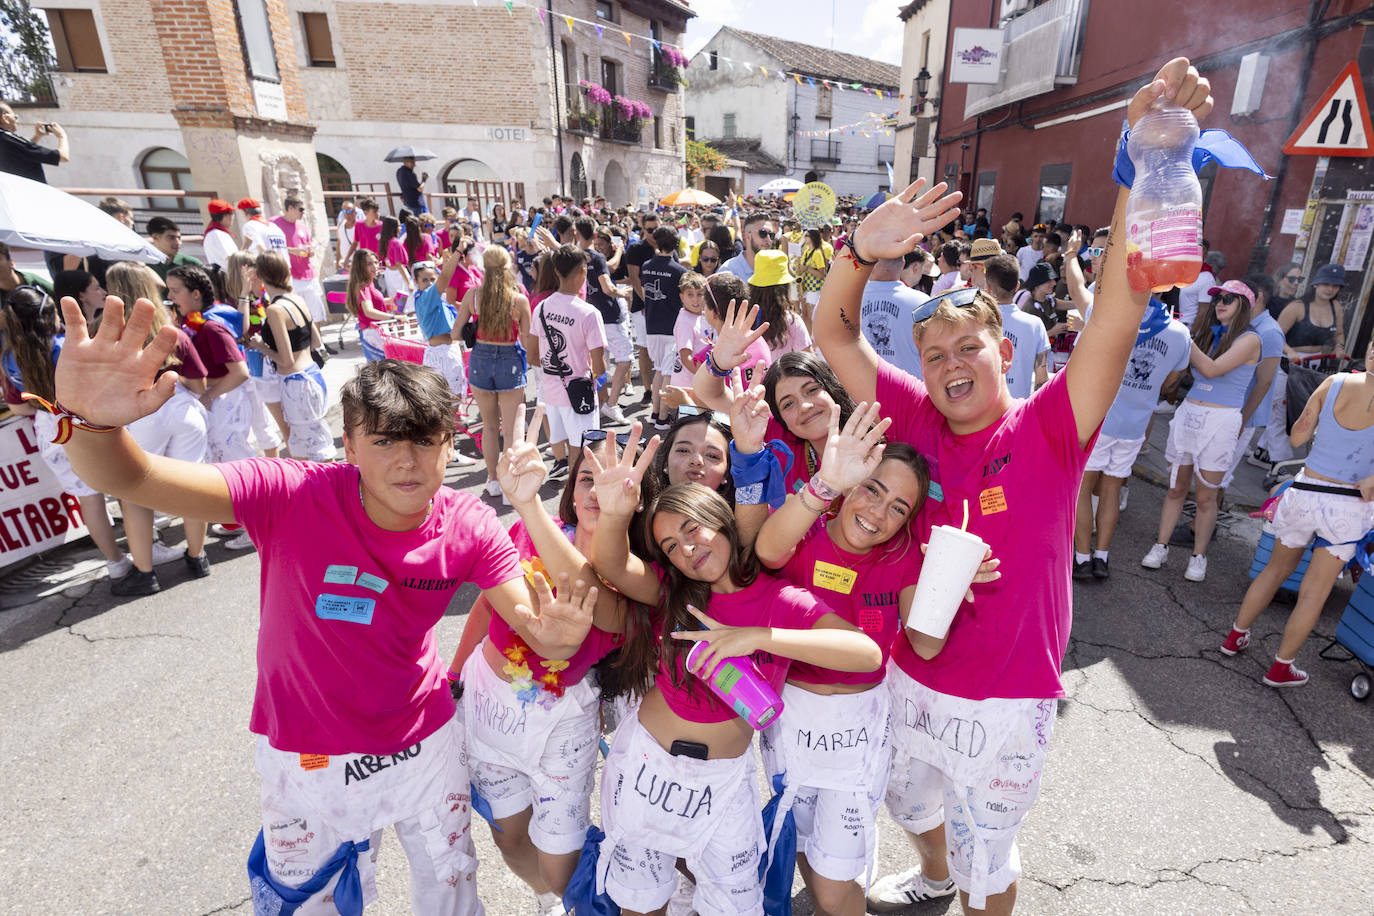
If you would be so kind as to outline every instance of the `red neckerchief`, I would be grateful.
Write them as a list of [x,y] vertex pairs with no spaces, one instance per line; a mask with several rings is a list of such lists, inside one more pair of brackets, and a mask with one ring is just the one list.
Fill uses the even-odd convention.
[[207,226],[203,235],[208,236],[210,232],[218,230],[226,233],[232,235],[228,230],[218,223],[212,221]]

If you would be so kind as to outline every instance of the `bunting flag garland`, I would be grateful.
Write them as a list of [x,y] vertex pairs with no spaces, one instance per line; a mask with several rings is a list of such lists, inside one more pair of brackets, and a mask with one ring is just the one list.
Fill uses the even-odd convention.
[[871,138],[873,133],[881,132],[887,136],[892,136],[892,131],[887,128],[893,125],[898,113],[894,111],[886,114],[874,112],[868,112],[869,117],[864,120],[840,126],[823,129],[796,131],[797,136],[806,137],[824,137],[842,134],[848,134],[852,136],[860,135]]
[[[814,88],[818,82],[827,88],[835,91],[862,90],[865,94],[882,99],[906,99],[906,94],[869,86],[857,81],[846,83],[825,78],[808,76],[795,72],[776,68],[772,70],[756,62],[734,59],[716,54],[716,64],[723,62],[728,69],[734,70],[737,64],[742,66],[746,72],[753,73],[755,68],[766,78],[773,74],[783,81],[790,77],[799,85],[804,81]],[[671,58],[670,51],[687,58],[685,46],[672,44],[649,35],[634,34],[622,29],[617,29],[628,47],[633,47],[634,40],[638,39],[648,44],[657,52]],[[575,32],[575,25],[589,26],[594,29],[598,39],[604,38],[606,23],[582,19],[571,15],[563,14],[562,18],[571,34]],[[547,22],[545,8],[528,2],[527,7],[536,11],[542,26]],[[502,0],[507,12],[512,17],[515,0]],[[690,60],[688,67],[680,68],[685,71],[691,67]],[[479,5],[478,0],[473,0],[475,6]]]

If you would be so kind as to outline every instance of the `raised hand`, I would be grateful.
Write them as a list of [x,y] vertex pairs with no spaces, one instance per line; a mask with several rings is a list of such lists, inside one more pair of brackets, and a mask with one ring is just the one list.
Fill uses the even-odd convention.
[[1209,114],[1213,106],[1209,80],[1200,76],[1196,68],[1192,66],[1187,58],[1179,57],[1171,60],[1162,67],[1152,82],[1138,91],[1128,106],[1127,114],[1128,122],[1132,126],[1162,98],[1191,111],[1199,122]]
[[94,338],[89,336],[87,324],[76,300],[66,296],[60,301],[67,335],[55,375],[56,400],[65,408],[95,425],[122,426],[154,412],[175,392],[176,372],[157,374],[178,343],[176,328],[165,325],[145,348],[144,343],[152,327],[154,305],[146,299],[138,299],[126,327],[123,301],[108,295],[100,326]]
[[835,490],[846,492],[871,475],[881,461],[885,446],[880,440],[891,423],[891,418],[880,418],[880,406],[876,401],[871,405],[862,402],[856,406],[842,431],[839,427],[839,405],[832,405],[829,430],[818,475],[823,483]]
[[513,444],[502,453],[497,469],[497,480],[503,492],[513,505],[517,506],[539,501],[540,490],[547,477],[547,469],[536,445],[543,418],[544,407],[541,403],[536,407],[526,432],[525,407],[520,407],[516,413],[513,431]]
[[598,589],[580,579],[571,584],[567,572],[558,575],[558,588],[555,596],[545,575],[533,575],[536,610],[520,605],[516,605],[516,613],[520,614],[530,636],[545,647],[575,647],[581,645],[591,627]]
[[754,386],[747,391],[743,389],[740,369],[731,372],[730,383],[732,399],[729,413],[735,448],[741,454],[754,454],[761,450],[765,441],[769,421],[772,415],[767,403],[763,386]]
[[672,635],[675,639],[694,642],[709,640],[709,644],[695,659],[689,670],[700,677],[708,674],[719,660],[739,656],[747,656],[763,646],[769,633],[768,627],[734,627],[721,624],[692,605],[687,605],[687,610],[708,629],[702,630],[676,631]]
[[756,306],[751,307],[746,299],[737,304],[732,298],[727,308],[723,325],[717,334],[710,357],[721,371],[735,368],[745,361],[747,348],[764,335],[770,325],[766,321],[757,328],[753,328],[760,308]]
[[1084,241],[1084,237],[1081,230],[1075,229],[1070,235],[1063,247],[1062,252],[1066,261],[1070,258],[1077,257],[1083,247]]
[[899,258],[912,251],[920,240],[946,225],[959,215],[958,203],[963,196],[959,191],[945,195],[946,184],[940,183],[923,192],[926,182],[923,178],[915,181],[900,193],[886,201],[866,218],[851,237],[857,254],[864,260]]
[[[636,511],[640,503],[642,482],[645,474],[649,471],[661,439],[655,435],[646,445],[636,462],[633,447],[629,446],[621,454],[614,436],[607,436],[603,461],[590,449],[584,446],[584,461],[592,469],[595,489],[601,515],[628,518]],[[630,429],[629,442],[638,443],[642,428],[641,423],[635,422]]]

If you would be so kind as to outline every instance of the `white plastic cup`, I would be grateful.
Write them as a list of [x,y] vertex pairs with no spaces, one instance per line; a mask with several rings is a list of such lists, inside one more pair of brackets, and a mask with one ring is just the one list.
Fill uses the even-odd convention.
[[988,549],[988,545],[976,535],[953,526],[941,525],[933,527],[907,621],[907,626],[937,639],[944,638]]

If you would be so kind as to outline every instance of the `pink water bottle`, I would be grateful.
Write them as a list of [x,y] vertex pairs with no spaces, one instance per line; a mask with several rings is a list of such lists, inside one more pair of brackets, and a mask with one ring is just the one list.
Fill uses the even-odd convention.
[[[729,705],[756,730],[763,730],[783,709],[784,703],[750,658],[742,656],[717,659],[711,670],[699,676],[722,701]],[[697,655],[710,644],[703,640],[695,643],[687,655],[687,664],[690,671]]]

